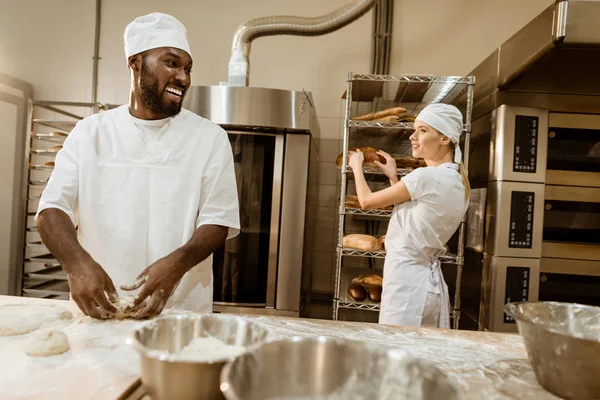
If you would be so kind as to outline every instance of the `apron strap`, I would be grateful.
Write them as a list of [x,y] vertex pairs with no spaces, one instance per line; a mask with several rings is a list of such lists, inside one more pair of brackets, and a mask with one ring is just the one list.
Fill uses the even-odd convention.
[[430,282],[439,290],[440,300],[440,304],[439,327],[441,328],[450,329],[450,309],[448,288],[443,276],[441,269],[441,262],[437,258],[432,264],[430,268],[431,273],[430,278]]

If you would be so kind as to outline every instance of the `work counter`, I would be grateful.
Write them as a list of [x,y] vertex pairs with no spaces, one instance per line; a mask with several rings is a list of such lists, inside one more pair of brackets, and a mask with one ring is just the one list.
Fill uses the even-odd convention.
[[[520,335],[405,327],[394,327],[365,323],[263,316],[247,316],[269,328],[278,337],[285,338],[295,336],[323,336],[359,340],[400,348],[431,361],[449,375],[461,392],[464,399],[559,399],[543,389],[537,382],[529,363],[522,339]],[[73,302],[0,296],[0,305],[36,303],[59,305],[74,313],[74,319],[62,327],[69,340],[71,349],[60,355],[49,357],[30,357],[23,351],[28,335],[0,337],[0,399],[118,399],[139,379],[140,361],[137,352],[126,343],[127,336],[144,321],[123,320],[97,321],[83,315]]]

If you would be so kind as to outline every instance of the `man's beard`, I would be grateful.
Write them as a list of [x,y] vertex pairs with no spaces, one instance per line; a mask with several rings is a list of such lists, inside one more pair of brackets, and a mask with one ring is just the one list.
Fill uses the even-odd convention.
[[168,103],[164,101],[162,94],[159,90],[157,78],[149,68],[148,68],[143,61],[140,76],[140,88],[141,100],[144,105],[150,109],[153,113],[170,117],[177,115],[181,110],[181,101],[177,103]]

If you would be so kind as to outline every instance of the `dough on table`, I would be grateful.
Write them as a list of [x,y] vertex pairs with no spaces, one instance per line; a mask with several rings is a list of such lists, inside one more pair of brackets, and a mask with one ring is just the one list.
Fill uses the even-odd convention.
[[68,339],[65,333],[59,330],[49,329],[44,329],[33,332],[30,336],[25,347],[25,351],[29,356],[46,357],[61,354],[69,350],[70,347]]
[[111,303],[118,309],[114,317],[118,319],[123,319],[129,317],[130,313],[128,309],[133,306],[135,300],[135,296],[125,296],[123,297],[119,297],[117,301]]
[[60,306],[33,304],[12,304],[0,306],[0,336],[8,336],[21,335],[27,333],[32,332],[44,327],[49,327],[61,323],[72,320],[73,314]]

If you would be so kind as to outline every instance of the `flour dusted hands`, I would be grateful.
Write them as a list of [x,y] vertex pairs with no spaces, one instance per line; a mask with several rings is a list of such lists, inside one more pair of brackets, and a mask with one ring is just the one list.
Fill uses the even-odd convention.
[[67,264],[63,265],[67,273],[71,296],[83,313],[93,318],[100,319],[105,319],[112,318],[117,310],[109,300],[113,301],[118,298],[117,292],[111,279],[101,266],[90,257],[86,257],[83,261],[77,262],[77,266]]
[[123,285],[120,289],[128,291],[136,290],[141,287],[141,291],[136,297],[134,303],[129,311],[131,318],[140,319],[153,317],[161,313],[168,300],[174,292],[178,284],[187,271],[176,258],[171,255],[160,259],[145,269],[136,279],[132,285]]
[[357,149],[357,151],[351,152],[349,157],[348,164],[354,171],[359,170],[361,170],[364,162],[364,155],[360,149]]

